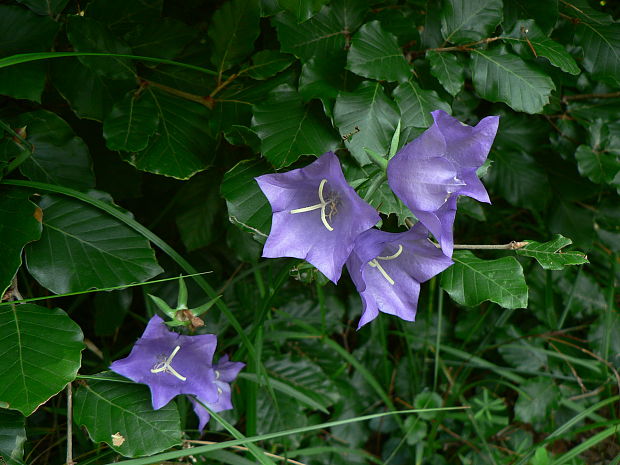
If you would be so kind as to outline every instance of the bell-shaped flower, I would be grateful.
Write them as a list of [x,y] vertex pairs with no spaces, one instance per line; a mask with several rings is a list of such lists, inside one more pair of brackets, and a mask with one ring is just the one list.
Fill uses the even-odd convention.
[[462,195],[468,196],[482,202],[490,203],[488,193],[475,172],[485,162],[496,134],[500,118],[496,116],[486,117],[473,127],[464,124],[441,110],[437,110],[432,113],[434,124],[415,140],[405,146],[389,161],[387,171],[388,182],[393,191],[438,240],[445,254],[451,257],[453,249],[453,225],[455,214],[457,196]]
[[[224,355],[213,368],[215,377],[215,384],[217,388],[218,396],[216,402],[211,402],[198,398],[198,400],[207,406],[216,413],[222,411],[232,409],[233,407],[231,399],[231,390],[230,383],[234,381],[238,374],[245,364],[240,362],[233,362],[229,361],[228,356]],[[203,430],[210,418],[209,412],[198,402],[194,398],[190,397],[195,412],[199,419],[199,430]]]
[[217,402],[219,397],[212,361],[217,342],[216,335],[210,334],[187,336],[170,331],[160,316],[152,316],[143,334],[134,345],[128,357],[112,362],[110,369],[136,382],[148,385],[151,392],[153,409],[160,409],[178,394],[191,394],[207,402]]
[[418,222],[411,230],[401,233],[391,233],[373,229],[367,231],[360,235],[356,241],[355,246],[347,262],[347,268],[363,302],[363,310],[358,329],[378,316],[379,311],[397,316],[408,321],[414,321],[420,289],[420,283],[424,282],[448,268],[453,262],[427,239],[428,231]]
[[290,257],[305,259],[317,268],[333,282],[337,282],[357,236],[370,228],[380,220],[377,211],[359,197],[353,188],[347,184],[338,159],[334,153],[328,152],[306,167],[283,173],[263,175],[255,179],[271,204],[273,215],[271,231],[263,249],[263,258]]

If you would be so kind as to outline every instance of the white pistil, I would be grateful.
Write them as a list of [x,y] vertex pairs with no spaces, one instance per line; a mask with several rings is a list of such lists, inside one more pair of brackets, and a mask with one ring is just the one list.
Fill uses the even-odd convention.
[[389,275],[385,270],[379,263],[377,260],[383,260],[385,261],[394,259],[401,255],[403,251],[403,245],[399,244],[397,252],[392,255],[386,256],[378,256],[374,259],[368,262],[371,267],[375,267],[390,284],[394,286],[395,282]]
[[162,372],[169,373],[176,377],[182,381],[186,381],[187,378],[178,373],[170,364],[177,353],[180,349],[180,346],[176,346],[170,356],[162,362],[157,363],[150,371],[153,373],[158,373]]
[[333,200],[326,201],[323,195],[324,186],[327,182],[327,179],[322,179],[319,185],[318,192],[318,196],[321,203],[310,206],[297,209],[290,210],[290,214],[294,214],[308,212],[320,209],[321,220],[328,231],[332,231],[335,229],[327,222],[327,216],[325,211],[327,206],[330,205],[331,209],[329,216],[330,220],[334,210]]

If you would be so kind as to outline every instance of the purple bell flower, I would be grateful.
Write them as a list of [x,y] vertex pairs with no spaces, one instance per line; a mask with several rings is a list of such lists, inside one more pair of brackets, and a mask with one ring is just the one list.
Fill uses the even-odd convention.
[[[241,369],[246,365],[240,362],[230,362],[226,355],[220,359],[218,364],[213,367],[215,378],[215,384],[217,388],[218,396],[217,400],[213,402],[206,401],[199,398],[202,403],[206,405],[212,410],[216,412],[232,409],[233,407],[231,399],[231,388],[229,383],[233,382]],[[210,418],[209,412],[192,397],[190,397],[195,412],[199,419],[199,430],[203,430]]]
[[218,387],[212,361],[217,342],[216,336],[212,334],[189,336],[179,334],[169,330],[160,316],[152,316],[142,336],[135,344],[128,357],[113,362],[110,368],[115,372],[136,382],[148,385],[151,391],[153,408],[157,410],[165,405],[178,394],[191,394],[207,402],[217,402],[219,397]]
[[378,316],[379,311],[397,316],[408,321],[414,321],[420,289],[420,283],[424,282],[448,268],[453,262],[427,239],[428,231],[419,222],[411,230],[401,233],[391,233],[373,229],[364,232],[357,239],[352,253],[347,262],[347,268],[356,287],[362,298],[363,310],[358,329]]
[[305,259],[317,268],[335,284],[341,276],[342,268],[351,252],[356,237],[376,224],[380,219],[377,211],[361,199],[352,187],[347,184],[338,159],[334,153],[328,152],[306,167],[283,173],[263,175],[255,179],[271,204],[273,215],[271,231],[263,250],[263,257],[273,258],[280,257],[291,257]]
[[485,162],[498,129],[499,116],[490,116],[483,119],[475,127],[467,126],[440,109],[432,112],[434,124],[415,140],[405,146],[389,161],[387,171],[388,182],[393,191],[435,237],[439,242],[445,255],[451,256],[453,251],[453,225],[456,209],[457,196],[465,195],[486,203],[490,203],[489,195],[475,172]]

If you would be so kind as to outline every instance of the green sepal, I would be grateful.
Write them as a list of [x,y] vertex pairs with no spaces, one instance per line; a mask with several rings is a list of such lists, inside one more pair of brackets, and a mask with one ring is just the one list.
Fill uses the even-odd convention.
[[183,276],[179,276],[179,290],[177,302],[177,306],[176,310],[188,309],[187,304],[188,295],[187,288],[183,280]]
[[159,309],[163,312],[169,317],[174,320],[176,314],[176,310],[169,307],[167,303],[162,299],[156,296],[149,294],[147,294]]
[[373,162],[378,166],[384,171],[388,170],[387,169],[388,161],[382,156],[373,150],[366,147],[364,147],[364,149],[369,156],[372,162]]
[[222,296],[217,296],[208,302],[196,308],[191,310],[194,315],[195,316],[199,316],[209,310],[221,297]]
[[401,124],[401,119],[399,119],[398,123],[393,136],[391,142],[388,158],[388,160],[392,159],[396,153],[397,152],[400,140]]

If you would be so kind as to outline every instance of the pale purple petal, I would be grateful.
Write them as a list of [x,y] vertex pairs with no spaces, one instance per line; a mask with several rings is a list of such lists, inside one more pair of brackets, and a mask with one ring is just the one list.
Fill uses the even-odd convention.
[[357,329],[375,318],[379,311],[397,316],[408,321],[414,321],[421,283],[436,275],[451,265],[452,261],[448,258],[436,247],[427,240],[428,231],[422,227],[415,227],[406,232],[395,234],[372,229],[363,233],[356,242],[355,247],[347,263],[347,267],[363,302],[363,313]]
[[485,117],[475,128],[464,124],[441,110],[433,111],[434,124],[418,138],[405,146],[388,163],[388,183],[394,192],[421,222],[436,238],[447,256],[451,256],[453,248],[453,225],[456,209],[456,200],[459,195],[469,196],[479,201],[490,203],[488,193],[476,175],[476,171],[486,160],[498,128],[499,117],[493,116]]
[[[354,240],[360,233],[370,228],[380,220],[379,215],[371,206],[364,202],[346,182],[337,157],[330,151],[306,167],[284,173],[263,175],[255,179],[273,207],[272,229],[263,249],[263,258],[291,257],[304,259],[314,265],[333,282],[337,282],[344,264],[353,247]],[[326,202],[331,201],[323,210],[319,208],[307,211],[297,211],[321,204],[320,195]]]
[[[217,342],[215,335],[209,334],[190,336],[181,335],[168,329],[159,316],[154,316],[149,322],[143,335],[136,343],[127,357],[113,362],[110,367],[114,371],[136,382],[148,385],[151,391],[153,408],[158,409],[165,405],[178,394],[193,394],[210,401],[216,401],[218,397],[215,375],[212,366],[212,360]],[[165,371],[152,372],[162,366],[172,356]]]

